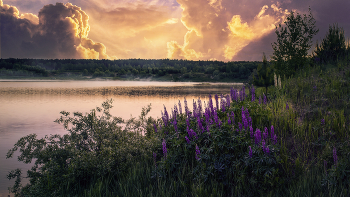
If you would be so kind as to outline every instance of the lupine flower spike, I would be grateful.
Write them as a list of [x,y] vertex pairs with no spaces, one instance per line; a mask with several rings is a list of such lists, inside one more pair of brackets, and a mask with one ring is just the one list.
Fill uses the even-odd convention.
[[251,146],[249,146],[249,156],[251,159],[253,155],[252,151]]

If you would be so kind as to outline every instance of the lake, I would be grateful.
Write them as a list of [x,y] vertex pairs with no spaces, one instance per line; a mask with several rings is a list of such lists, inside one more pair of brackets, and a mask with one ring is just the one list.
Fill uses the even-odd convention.
[[29,134],[35,133],[40,137],[52,134],[67,134],[62,125],[52,122],[60,117],[60,111],[77,112],[77,111],[85,113],[98,106],[108,99],[113,99],[113,107],[110,114],[123,118],[125,120],[130,118],[131,116],[136,117],[140,115],[142,108],[151,103],[152,108],[149,115],[155,118],[161,116],[161,112],[165,106],[169,112],[180,100],[183,108],[184,97],[186,97],[190,109],[192,110],[192,99],[196,100],[200,97],[202,101],[208,102],[208,94],[228,94],[231,87],[235,88],[239,88],[243,85],[239,83],[203,83],[181,82],[163,82],[141,81],[84,81],[16,80],[0,80],[0,100],[1,106],[0,117],[0,197],[8,195],[8,187],[13,185],[14,180],[9,181],[6,177],[9,171],[18,168],[22,168],[22,175],[26,177],[26,170],[30,168],[32,164],[27,165],[17,161],[18,153],[12,159],[6,159],[6,154],[20,138]]

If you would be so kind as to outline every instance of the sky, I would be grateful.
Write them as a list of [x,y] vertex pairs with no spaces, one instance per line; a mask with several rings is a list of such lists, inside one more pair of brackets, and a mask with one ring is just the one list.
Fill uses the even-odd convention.
[[32,58],[55,59],[128,59],[132,58],[151,59],[178,59],[201,60],[238,61],[261,61],[263,52],[270,58],[273,52],[271,45],[277,38],[275,32],[277,26],[285,20],[287,14],[292,11],[302,14],[308,14],[309,6],[316,21],[316,26],[320,30],[313,40],[314,44],[324,38],[328,31],[330,25],[336,23],[344,29],[346,37],[350,39],[350,1],[346,0],[203,0],[64,0],[57,2],[59,0],[0,0],[0,30],[1,58]]

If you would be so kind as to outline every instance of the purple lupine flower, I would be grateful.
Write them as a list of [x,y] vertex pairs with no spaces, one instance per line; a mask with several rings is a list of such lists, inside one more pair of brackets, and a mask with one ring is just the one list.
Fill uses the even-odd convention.
[[289,110],[289,106],[287,102],[286,105],[286,110]]
[[190,115],[189,114],[189,111],[187,103],[186,97],[184,97],[184,104],[186,116]]
[[236,123],[235,122],[235,116],[233,111],[231,111],[232,124]]
[[204,132],[204,130],[200,117],[197,118],[198,130],[201,131],[202,134]]
[[195,152],[196,150],[196,155],[195,156],[196,160],[200,160],[199,155],[200,157],[200,151],[197,145],[196,144],[196,148]]
[[165,126],[167,126],[169,120],[169,116],[165,106],[164,107],[164,114],[162,114],[162,118]]
[[267,156],[270,152],[269,148],[270,147],[266,146],[264,151]]
[[229,126],[231,123],[231,119],[229,113],[227,113],[228,121]]
[[157,167],[156,162],[156,154],[157,153],[153,152],[153,159],[155,167]]
[[157,126],[155,122],[153,126],[154,126],[154,130],[156,134],[157,132]]
[[231,87],[230,92],[231,96],[231,100],[234,101],[236,101],[235,91],[234,91],[233,87]]
[[173,118],[176,119],[178,114],[178,109],[176,104],[174,105]]
[[272,139],[274,146],[277,142],[277,137],[275,133]]
[[195,137],[197,140],[197,135],[194,131],[193,129],[189,129],[188,132],[189,137],[191,138]]
[[228,93],[226,96],[226,102],[227,108],[230,108],[230,96]]
[[254,134],[255,139],[255,143],[258,145],[261,141],[261,133],[260,129],[256,129],[255,136]]
[[214,110],[212,98],[210,94],[209,95],[209,102],[210,114],[211,112],[210,116],[214,114]]
[[251,126],[252,126],[252,118],[250,117],[248,117],[248,125]]
[[325,119],[321,119],[321,125],[325,125]]
[[192,143],[191,142],[188,138],[189,137],[185,136],[185,139],[188,144]]
[[264,140],[267,140],[268,136],[268,130],[266,126],[264,129],[263,136]]
[[263,102],[265,106],[267,103],[267,98],[265,94],[263,94]]
[[239,131],[242,131],[243,126],[242,125],[239,121],[238,123]]
[[200,98],[199,97],[197,103],[198,101],[198,105],[197,112],[199,118],[200,116],[201,118],[203,109],[202,106],[202,102]]
[[333,154],[334,164],[336,167],[338,162],[337,152],[336,154],[336,149],[334,146],[333,150]]
[[262,102],[261,103],[262,99],[260,95],[259,98],[259,104],[263,103]]
[[174,119],[173,124],[175,131],[176,132],[178,132],[177,121],[178,120]]
[[167,157],[167,153],[166,142],[164,138],[163,139],[162,145],[163,147],[163,153],[165,160]]
[[222,112],[225,112],[226,103],[224,99],[223,100],[223,95],[221,95],[221,101],[220,99],[221,108]]
[[216,105],[216,109],[219,110],[218,96],[219,95],[215,94]]
[[182,114],[182,108],[180,100],[179,101],[178,105],[179,107],[179,113]]
[[186,118],[186,124],[189,129],[190,127],[190,122],[189,118]]
[[215,107],[214,109],[214,119],[216,124],[218,124],[219,123],[218,118],[217,111]]
[[249,156],[251,159],[253,155],[252,151],[251,146],[249,146]]
[[254,133],[253,128],[254,127],[250,126],[250,137],[253,138],[254,138]]
[[193,117],[195,118],[199,117],[197,115],[197,105],[195,101],[194,100],[193,98]]
[[254,85],[252,85],[251,89],[250,93],[251,91],[251,101],[254,102],[255,100],[255,90]]

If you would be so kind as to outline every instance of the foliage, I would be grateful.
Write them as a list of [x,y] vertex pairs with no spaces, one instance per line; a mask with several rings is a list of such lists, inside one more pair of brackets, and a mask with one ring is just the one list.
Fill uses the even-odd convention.
[[257,86],[262,86],[266,88],[266,95],[268,86],[274,85],[274,73],[272,68],[267,61],[265,54],[263,54],[263,63],[257,67],[257,76],[254,76],[253,79],[253,84]]
[[[34,158],[34,166],[26,173],[31,183],[22,188],[20,184],[20,178],[21,174],[19,169],[12,171],[8,176],[9,179],[17,177],[17,181],[11,191],[19,195],[50,196],[60,196],[62,192],[68,190],[73,195],[79,187],[86,188],[95,178],[111,176],[116,179],[128,170],[133,163],[150,158],[153,149],[152,147],[158,143],[154,138],[145,138],[137,133],[123,130],[120,124],[124,122],[121,118],[111,116],[109,110],[112,106],[112,100],[108,100],[102,104],[102,108],[99,107],[84,115],[76,111],[72,117],[69,112],[61,112],[62,116],[55,122],[62,123],[69,133],[62,136],[58,135],[45,136],[44,138],[38,139],[34,133],[21,138],[7,154],[7,158],[12,157],[14,152],[18,150],[21,153],[17,160],[27,163],[31,163]],[[128,121],[127,126],[137,129],[134,125],[134,119]],[[144,119],[151,107],[148,107],[140,117]]]
[[346,45],[345,41],[345,37],[343,28],[339,28],[337,24],[333,24],[332,26],[329,26],[329,30],[327,34],[320,44],[316,43],[316,48],[314,52],[315,53],[315,57],[318,61],[322,63],[335,62],[339,59],[343,59],[345,57],[347,48]]
[[278,75],[289,77],[295,73],[295,71],[303,68],[307,65],[308,59],[307,60],[308,51],[312,46],[312,38],[319,32],[315,25],[316,22],[311,12],[311,9],[309,9],[309,14],[302,16],[298,13],[295,14],[293,11],[288,15],[284,23],[285,27],[280,24],[276,29],[277,41],[272,44],[273,51],[274,50],[272,58],[275,62],[275,68]]

